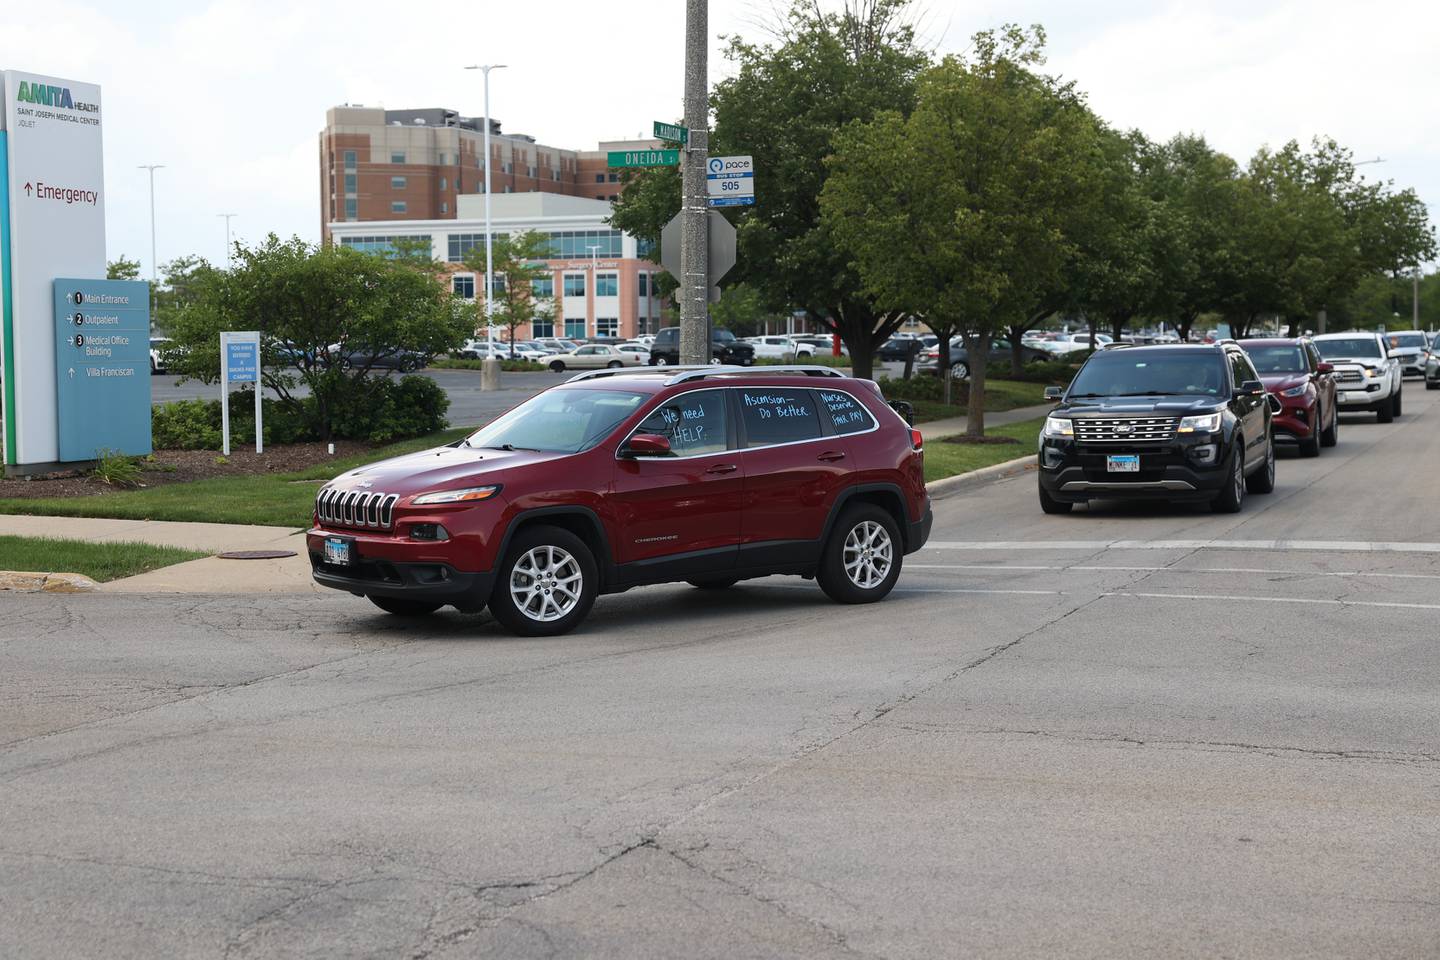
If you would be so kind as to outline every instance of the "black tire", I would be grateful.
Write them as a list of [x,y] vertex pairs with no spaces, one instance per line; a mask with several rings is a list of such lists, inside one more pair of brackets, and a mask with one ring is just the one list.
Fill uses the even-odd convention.
[[722,578],[704,579],[693,579],[686,581],[692,586],[704,590],[722,590],[730,588],[739,582],[739,578],[727,577]]
[[1238,513],[1242,509],[1246,486],[1243,475],[1243,443],[1237,440],[1230,457],[1229,477],[1220,493],[1211,502],[1212,511],[1219,513]]
[[440,608],[442,604],[424,601],[376,596],[369,596],[368,599],[378,608],[390,614],[405,617],[416,617],[431,614]]
[[1074,503],[1059,501],[1049,495],[1042,485],[1038,487],[1038,495],[1042,511],[1046,514],[1056,515],[1069,514],[1073,508]]
[[613,360],[606,364],[607,368],[611,369],[618,368],[622,366],[622,362]]
[[967,361],[957,361],[951,364],[951,373],[952,379],[964,380],[969,378],[969,369]]
[[[871,603],[883,599],[892,589],[900,574],[903,556],[903,543],[896,520],[885,510],[872,504],[856,504],[843,511],[824,546],[816,578],[822,590],[835,602],[849,604]],[[851,553],[860,564],[855,571],[857,577],[868,577],[878,572],[882,575],[878,581],[864,585],[846,570],[846,552]],[[875,562],[883,557],[888,557],[888,565],[877,571]]]
[[566,368],[564,362],[556,360],[558,361],[552,361],[549,365],[549,369],[553,372],[559,373],[560,372],[564,372]]
[[663,356],[652,357],[652,364],[656,366],[661,366],[661,367],[670,365],[667,357]]
[[1333,447],[1337,445],[1338,441],[1338,408],[1330,412],[1330,425],[1321,431],[1320,441],[1322,446],[1327,447]]
[[[514,537],[498,570],[489,603],[490,613],[511,632],[524,636],[548,636],[562,634],[572,629],[588,614],[598,593],[598,570],[592,551],[578,536],[562,528],[546,525],[532,525],[524,528]],[[571,607],[550,619],[543,619],[552,604],[561,610],[566,592],[573,598]],[[518,605],[514,591],[527,590],[536,607]],[[567,582],[577,572],[579,577],[578,591],[564,589],[558,585]],[[532,573],[549,574],[548,580]],[[548,561],[543,552],[550,547]],[[562,561],[555,553],[564,553]],[[531,551],[542,551],[538,557]]]
[[1392,400],[1387,398],[1376,408],[1377,422],[1384,424],[1393,422],[1394,418],[1394,404]]
[[1272,433],[1267,439],[1266,459],[1262,466],[1246,478],[1247,491],[1252,494],[1267,494],[1273,492],[1275,485],[1275,447]]
[[1427,380],[1425,385],[1427,390],[1433,390],[1440,389],[1440,382],[1429,381]]
[[1322,432],[1321,427],[1324,421],[1324,408],[1317,403],[1315,410],[1315,422],[1309,438],[1300,440],[1299,445],[1299,452],[1302,457],[1310,458],[1320,456],[1322,441]]
[[1403,389],[1401,390],[1397,390],[1393,398],[1393,412],[1396,417],[1402,416],[1402,405]]

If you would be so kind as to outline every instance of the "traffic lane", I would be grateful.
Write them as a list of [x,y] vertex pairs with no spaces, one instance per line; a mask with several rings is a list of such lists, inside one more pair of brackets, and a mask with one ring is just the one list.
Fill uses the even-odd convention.
[[1066,515],[1046,516],[1039,508],[1034,470],[1004,481],[936,500],[933,539],[940,541],[1020,541],[1146,539],[1286,539],[1390,541],[1440,541],[1440,511],[1436,511],[1435,477],[1440,474],[1440,397],[1430,391],[1407,391],[1405,413],[1391,424],[1344,421],[1337,446],[1312,459],[1285,453],[1278,461],[1276,491],[1266,495],[1248,495],[1241,514],[1213,514],[1206,505],[1094,500]]
[[[0,791],[8,814],[0,886],[15,915],[50,921],[0,926],[0,955],[93,954],[103,942],[109,956],[213,955],[230,942],[239,956],[374,939],[380,952],[450,933],[537,896],[570,887],[698,807],[773,774],[863,724],[883,705],[984,651],[990,633],[1039,625],[1055,615],[1053,598],[972,619],[987,635],[956,639],[920,606],[907,612],[914,632],[880,645],[873,638],[892,632],[896,607],[838,608],[809,590],[744,591],[744,600],[669,586],[602,600],[591,625],[571,636],[528,641],[500,634],[487,618],[449,614],[412,625],[374,612],[361,600],[267,598],[264,610],[223,598],[17,597],[20,624],[42,605],[63,607],[69,622],[44,658],[27,628],[3,628],[10,659],[38,661],[26,682],[27,713],[44,713],[50,731],[0,749]],[[106,693],[92,647],[120,635],[112,653],[145,641],[163,650],[173,666],[143,671],[111,655],[108,670],[171,685],[171,703],[139,703]],[[299,666],[242,677],[206,666],[211,648],[280,645]],[[114,716],[86,723],[76,697],[106,700]],[[96,661],[75,678],[70,658]],[[15,707],[9,698],[0,709],[0,727]]]

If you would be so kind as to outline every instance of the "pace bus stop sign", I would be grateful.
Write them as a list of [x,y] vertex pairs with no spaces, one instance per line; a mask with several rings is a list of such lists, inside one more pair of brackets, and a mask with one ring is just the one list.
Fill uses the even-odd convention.
[[142,456],[151,453],[151,417],[149,284],[145,282],[64,278],[53,280],[53,317],[59,461],[74,462],[96,460],[105,452]]
[[708,203],[712,207],[751,205],[755,204],[754,189],[754,165],[752,156],[736,156],[720,157],[708,158],[706,170]]
[[[708,254],[707,259],[707,286],[711,291],[711,301],[716,300],[715,289],[719,281],[736,263],[736,230],[719,212],[712,210],[707,213]],[[661,264],[674,278],[681,279],[681,214],[676,214],[661,231]]]

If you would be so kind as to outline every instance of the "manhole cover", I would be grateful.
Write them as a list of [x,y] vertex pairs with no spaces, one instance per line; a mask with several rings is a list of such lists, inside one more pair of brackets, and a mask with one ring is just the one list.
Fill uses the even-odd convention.
[[218,554],[220,559],[244,560],[277,559],[293,557],[297,555],[295,551],[275,550],[250,550],[246,551],[231,551]]

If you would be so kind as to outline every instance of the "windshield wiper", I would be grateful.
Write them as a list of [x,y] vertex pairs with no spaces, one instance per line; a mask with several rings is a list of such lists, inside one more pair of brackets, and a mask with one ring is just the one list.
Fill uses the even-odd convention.
[[532,452],[541,452],[539,448],[520,447],[510,443],[495,445],[488,445],[476,447],[476,449],[494,449],[509,452],[521,451]]

